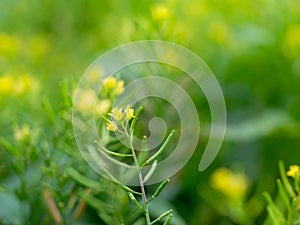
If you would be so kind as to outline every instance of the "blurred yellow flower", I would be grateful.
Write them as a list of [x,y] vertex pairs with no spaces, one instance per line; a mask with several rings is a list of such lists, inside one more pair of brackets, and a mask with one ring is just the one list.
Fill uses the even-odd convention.
[[151,14],[153,19],[156,20],[164,20],[168,18],[169,18],[170,14],[170,12],[167,6],[163,4],[156,4],[151,7]]
[[75,106],[75,108],[83,113],[89,113],[89,114],[94,112],[94,108],[96,100],[97,100],[97,96],[95,92],[96,91],[90,90],[80,90],[79,88],[78,93],[78,98],[75,102],[74,108]]
[[224,23],[220,22],[212,22],[214,23],[210,24],[208,32],[210,39],[220,44],[228,43],[230,39],[230,35],[228,27]]
[[112,77],[109,78],[104,81],[104,84],[103,89],[104,93],[108,93],[110,92],[115,94],[118,95],[122,93],[124,89],[124,81],[122,80],[117,80],[116,78]]
[[296,24],[294,24],[289,26],[283,44],[282,48],[285,55],[289,57],[296,57],[300,55],[300,25]]
[[32,36],[29,40],[29,45],[30,49],[29,54],[30,57],[36,60],[39,59],[44,56],[47,52],[50,46],[50,45],[46,38],[45,38],[41,36]]
[[117,83],[117,80],[113,77],[111,77],[107,79],[104,83],[103,89],[106,90],[110,90],[114,89]]
[[11,35],[1,32],[0,33],[0,55],[7,56],[13,56],[16,54],[20,47],[20,43],[19,39]]
[[124,81],[120,80],[121,81],[118,81],[115,89],[115,93],[118,95],[122,93],[124,89]]
[[34,90],[37,88],[38,82],[29,74],[23,74],[18,77],[19,76],[14,76],[10,74],[6,74],[1,77],[0,78],[0,93],[9,95],[11,96],[24,94]]
[[102,68],[98,66],[99,67],[94,67],[89,70],[87,75],[86,76],[87,81],[90,82],[99,82],[103,74],[104,73],[103,68]]
[[115,107],[117,108],[112,109],[111,113],[108,114],[113,117],[116,121],[121,121],[123,118],[123,112],[122,114],[123,109],[121,108]]
[[289,167],[289,171],[287,171],[287,176],[289,176],[295,178],[299,176],[300,174],[300,167],[296,165],[292,165],[290,166]]
[[37,81],[29,74],[23,74],[15,80],[14,92],[18,95],[23,94],[32,90],[36,88],[37,84]]
[[96,105],[95,112],[97,116],[101,116],[107,113],[108,113],[109,110],[111,106],[111,101],[108,99],[104,99],[102,100],[97,102]]
[[14,81],[15,83],[13,76],[9,74],[7,74],[5,75],[0,77],[0,93],[8,94],[12,94],[14,89]]
[[249,183],[245,174],[241,173],[234,173],[231,171],[225,168],[218,168],[212,175],[210,179],[210,183],[213,188],[219,191],[229,198],[238,200],[243,198],[245,195],[248,188]]
[[15,140],[19,141],[20,142],[21,142],[29,138],[30,134],[30,130],[28,125],[26,124],[24,124],[21,128],[17,127],[14,128],[14,134]]

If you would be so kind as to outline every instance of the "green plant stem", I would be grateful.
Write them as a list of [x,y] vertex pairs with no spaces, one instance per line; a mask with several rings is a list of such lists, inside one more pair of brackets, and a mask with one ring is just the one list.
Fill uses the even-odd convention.
[[130,146],[132,152],[133,158],[135,163],[138,168],[138,172],[139,182],[141,190],[142,196],[143,205],[145,213],[146,223],[147,225],[151,225],[151,223],[149,211],[147,198],[144,185],[142,173],[142,168],[139,164],[135,151],[133,145],[133,133],[131,133],[130,136],[128,134]]

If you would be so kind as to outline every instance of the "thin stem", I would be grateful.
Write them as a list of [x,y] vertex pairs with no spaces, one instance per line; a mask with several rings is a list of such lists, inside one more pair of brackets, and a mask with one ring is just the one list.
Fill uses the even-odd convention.
[[149,211],[147,198],[144,185],[142,173],[142,168],[139,164],[135,151],[133,145],[133,133],[131,133],[129,137],[130,148],[131,148],[132,153],[134,161],[137,167],[139,168],[138,171],[139,182],[141,190],[142,195],[142,199],[145,212],[146,222],[147,225],[151,225],[151,223]]

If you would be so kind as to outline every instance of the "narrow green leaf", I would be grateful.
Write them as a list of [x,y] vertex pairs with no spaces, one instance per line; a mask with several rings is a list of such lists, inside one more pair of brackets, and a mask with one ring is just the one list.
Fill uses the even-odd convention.
[[173,212],[172,208],[171,210],[169,210],[166,212],[160,215],[157,219],[152,222],[150,223],[152,224],[156,224],[154,223],[158,222],[165,217],[169,215]]
[[105,212],[105,210],[100,211],[98,212],[98,216],[107,224],[113,224],[114,220],[113,222],[112,216]]
[[118,183],[118,186],[119,184],[121,188],[126,191],[133,194],[142,195],[142,193],[138,192],[135,191],[131,189],[125,185]]
[[271,197],[268,193],[265,192],[264,195],[268,203],[267,209],[275,225],[285,225],[285,219],[283,215],[276,205],[274,203]]
[[290,196],[290,197],[294,198],[296,196],[290,183],[286,175],[286,173],[283,161],[279,161],[279,167],[280,173],[284,186],[289,194]]
[[297,216],[298,212],[297,214],[298,208],[297,210],[298,206],[298,203],[297,198],[294,198],[292,201],[291,207],[290,205],[288,212],[288,214],[287,218],[288,216],[287,224],[294,224],[292,225],[296,224],[293,222],[296,220]]
[[144,108],[140,106],[137,111],[132,121],[130,128],[130,133],[132,134],[134,132],[135,126],[139,116],[141,113],[143,109]]
[[114,176],[112,176],[112,174],[108,171],[105,169],[103,169],[104,173],[105,171],[109,177],[124,190],[127,192],[129,192],[133,194],[142,195],[142,193],[138,192],[135,191],[131,189],[125,185],[118,182]]
[[99,149],[108,154],[112,155],[113,156],[120,157],[124,158],[122,157],[130,157],[134,156],[131,154],[125,154],[111,151],[107,149],[98,142],[96,140],[95,142],[99,147]]
[[161,147],[156,153],[143,164],[143,166],[145,166],[149,164],[157,158],[164,150],[167,146],[170,141],[172,136],[173,136],[175,132],[173,129]]
[[55,115],[52,107],[48,99],[47,98],[43,98],[41,102],[42,108],[44,109],[48,116],[49,120],[52,123],[50,124],[55,124]]
[[[130,213],[131,214],[127,215],[127,220],[128,224],[133,224],[134,220],[136,223],[138,220],[142,219],[143,223],[144,222],[144,218],[140,218],[140,216],[143,211],[142,212],[139,208],[135,207]],[[140,219],[138,219],[139,217]]]
[[277,179],[277,182],[279,193],[283,200],[287,208],[291,207],[290,206],[290,201],[288,196],[286,192],[280,179]]
[[70,88],[71,88],[70,86],[71,82],[66,80],[61,83],[60,84],[60,92],[63,97],[62,98],[63,102],[64,100],[64,106],[67,106],[65,107],[70,108],[72,105],[72,101],[70,91],[71,93]]
[[163,225],[169,225],[173,216],[173,214],[170,214],[166,220],[165,221]]
[[128,192],[129,197],[132,202],[139,208],[144,211],[144,209],[141,204],[140,204],[132,193]]
[[81,174],[71,167],[70,167],[68,168],[67,169],[67,174],[71,177],[77,182],[85,186],[86,187],[92,188],[94,190],[99,191],[103,191],[103,189],[101,185],[98,182],[91,179]]
[[169,182],[170,180],[168,179],[164,181],[159,185],[159,186],[155,192],[152,196],[147,202],[148,203],[153,200],[153,199],[159,195],[164,188]]
[[0,146],[1,146],[7,151],[12,154],[16,156],[20,154],[20,153],[17,148],[13,147],[5,138],[1,137],[0,138]]
[[79,192],[80,197],[84,199],[88,204],[94,208],[99,212],[102,211],[109,212],[113,213],[115,209],[109,204],[104,203],[103,200],[101,200],[97,198],[92,195],[85,192],[81,192],[80,194]]
[[143,180],[143,183],[145,183],[150,179],[154,172],[157,166],[157,160],[154,160],[154,161],[149,171],[146,175]]
[[140,151],[138,155],[138,161],[140,166],[142,166],[145,162],[145,161],[149,154],[149,151],[147,149],[147,138],[148,137],[144,136],[142,142],[141,150]]
[[145,219],[144,218],[140,218],[134,222],[133,225],[144,225],[145,223]]

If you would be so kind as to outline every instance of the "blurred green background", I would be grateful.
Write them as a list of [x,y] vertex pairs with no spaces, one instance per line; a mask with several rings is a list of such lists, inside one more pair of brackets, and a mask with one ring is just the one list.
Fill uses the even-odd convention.
[[[286,165],[299,164],[300,152],[300,1],[296,0],[244,0],[186,0],[145,1],[102,0],[84,1],[80,0],[68,1],[0,0],[0,135],[12,143],[20,141],[25,132],[29,132],[37,149],[43,149],[60,139],[67,139],[74,151],[78,151],[72,137],[72,129],[70,123],[59,122],[67,117],[69,100],[62,100],[65,94],[71,93],[85,70],[93,60],[106,51],[121,44],[136,40],[153,39],[171,41],[187,47],[202,57],[214,73],[222,87],[227,106],[228,124],[226,136],[219,155],[212,165],[204,172],[198,172],[198,166],[207,137],[202,137],[198,149],[185,168],[172,178],[168,191],[164,192],[166,202],[174,208],[180,218],[187,224],[262,224],[266,217],[265,204],[262,193],[266,190],[274,193],[278,161],[283,160]],[[218,167],[225,167],[247,177],[247,192],[239,204],[244,204],[249,219],[238,219],[241,207],[234,204],[232,212],[221,206],[222,200],[213,197],[218,191],[210,181],[213,173]],[[0,147],[0,182],[3,187],[18,187],[11,184],[14,176],[13,164],[15,157]],[[0,211],[0,217],[5,225],[8,216],[14,217],[15,207],[1,194],[0,205],[8,205],[9,209]],[[201,96],[199,100],[200,115],[209,122],[209,108]],[[52,106],[53,115],[61,125],[51,123],[45,110],[45,101]],[[41,206],[40,213],[46,214],[47,210],[45,206]],[[234,202],[223,196],[225,204]],[[14,224],[21,224],[25,221],[16,219]],[[52,161],[59,160],[48,152]],[[52,151],[60,147],[53,145]],[[68,128],[68,133],[62,132]],[[42,182],[36,187],[42,186]]]

